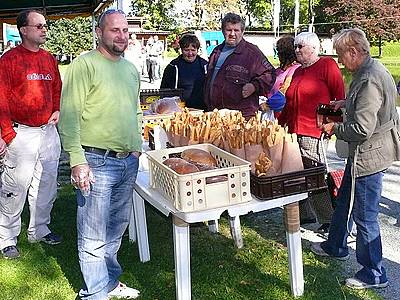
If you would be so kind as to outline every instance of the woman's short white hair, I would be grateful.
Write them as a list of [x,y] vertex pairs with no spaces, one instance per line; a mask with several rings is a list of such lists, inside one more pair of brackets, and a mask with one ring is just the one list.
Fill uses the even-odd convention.
[[320,50],[320,41],[317,35],[318,34],[316,34],[312,32],[302,32],[296,36],[294,42],[295,45],[299,44],[304,45],[310,46],[314,49],[314,53],[318,55]]

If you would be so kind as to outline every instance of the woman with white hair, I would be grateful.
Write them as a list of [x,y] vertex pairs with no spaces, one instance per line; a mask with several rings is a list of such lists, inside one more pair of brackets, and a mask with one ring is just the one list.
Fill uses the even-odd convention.
[[[297,134],[301,152],[305,156],[318,161],[323,161],[322,146],[319,140],[321,132],[316,125],[316,110],[319,104],[329,104],[331,101],[344,99],[345,91],[343,79],[337,63],[330,57],[319,57],[320,42],[318,37],[315,33],[309,32],[303,32],[295,37],[294,43],[297,62],[301,64],[301,67],[297,68],[293,75],[291,83],[286,93],[286,104],[281,114],[278,119],[281,125],[287,125],[289,128],[289,132]],[[333,211],[332,205],[329,194],[327,190],[323,190],[310,193],[310,198],[300,202],[300,220],[301,224],[312,223],[316,222],[315,215],[321,225],[320,230],[324,232],[328,231]]]
[[349,250],[347,244],[348,230],[348,221],[351,215],[357,226],[356,249],[356,255],[357,261],[362,267],[354,276],[346,280],[346,286],[356,289],[377,288],[383,288],[389,285],[385,269],[382,264],[382,245],[378,217],[382,188],[382,182],[385,170],[396,160],[400,160],[399,118],[396,108],[397,91],[394,80],[389,72],[381,63],[370,56],[370,46],[364,32],[356,28],[343,30],[334,36],[334,44],[339,60],[352,75],[352,80],[346,100],[335,103],[335,108],[346,107],[346,121],[342,123],[329,123],[322,126],[322,131],[329,135],[335,134],[337,138],[346,141],[348,145],[349,153],[342,183],[338,194],[337,205],[332,218],[331,227],[327,241],[313,244],[311,249],[316,255],[345,260],[349,255]]

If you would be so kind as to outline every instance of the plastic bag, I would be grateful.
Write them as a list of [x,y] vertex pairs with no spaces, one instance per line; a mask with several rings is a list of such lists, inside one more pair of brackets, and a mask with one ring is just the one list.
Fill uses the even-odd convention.
[[171,114],[176,112],[180,112],[183,110],[179,107],[178,103],[179,101],[179,97],[167,97],[158,100],[150,105],[150,109],[155,113],[160,114]]

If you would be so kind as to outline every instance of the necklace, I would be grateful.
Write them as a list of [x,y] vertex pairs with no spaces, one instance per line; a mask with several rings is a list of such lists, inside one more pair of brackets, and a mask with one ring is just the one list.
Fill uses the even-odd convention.
[[302,66],[302,68],[305,68],[310,66],[316,63],[320,58],[321,57],[317,57],[316,59],[312,61],[307,63],[303,63]]

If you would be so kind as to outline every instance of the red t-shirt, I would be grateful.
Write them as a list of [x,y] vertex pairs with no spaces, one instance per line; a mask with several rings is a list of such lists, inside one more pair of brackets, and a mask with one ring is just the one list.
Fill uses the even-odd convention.
[[16,135],[11,122],[15,122],[33,127],[37,127],[46,124],[53,112],[58,111],[60,107],[61,79],[56,60],[50,53],[42,49],[37,52],[33,52],[20,45],[5,53],[0,59],[0,118],[2,137],[8,144]]
[[281,114],[278,118],[280,125],[288,124],[289,132],[312,137],[319,138],[321,134],[321,130],[316,127],[316,111],[318,104],[322,103],[327,104],[332,100],[341,100],[345,99],[345,89],[342,75],[336,62],[331,57],[322,57],[314,64],[305,68],[300,67],[295,70],[290,86],[286,92],[286,104]]

